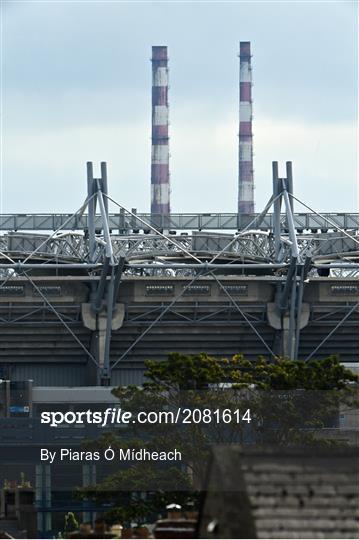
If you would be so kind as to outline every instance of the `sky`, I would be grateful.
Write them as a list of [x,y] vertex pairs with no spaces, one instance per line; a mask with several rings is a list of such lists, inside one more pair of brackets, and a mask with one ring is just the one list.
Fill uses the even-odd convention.
[[[337,2],[296,1],[204,2],[30,1],[2,0],[1,71],[2,146],[0,213],[73,212],[80,207],[86,195],[86,161],[93,161],[95,172],[99,174],[100,160],[108,163],[109,192],[113,198],[126,207],[148,213],[150,206],[151,111],[151,45],[168,45],[170,77],[170,144],[171,206],[173,212],[235,212],[237,205],[238,151],[238,103],[239,41],[250,41],[252,49],[254,158],[256,211],[261,211],[271,193],[271,162],[276,160],[284,177],[285,160],[292,160],[295,195],[317,211],[359,212],[357,131],[358,119],[358,2],[341,0]],[[306,211],[297,204],[296,211]]]

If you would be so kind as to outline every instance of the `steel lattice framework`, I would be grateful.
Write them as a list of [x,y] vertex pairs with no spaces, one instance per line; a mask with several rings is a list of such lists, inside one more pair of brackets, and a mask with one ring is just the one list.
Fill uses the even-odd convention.
[[[0,326],[60,323],[97,368],[100,381],[108,381],[114,368],[131,354],[154,328],[162,324],[177,325],[235,324],[248,326],[267,354],[276,355],[276,346],[264,336],[262,326],[265,321],[280,332],[283,345],[280,352],[292,358],[298,358],[301,332],[307,318],[304,292],[308,281],[332,276],[343,280],[343,294],[356,294],[359,263],[359,214],[319,214],[293,195],[292,167],[287,165],[287,178],[278,178],[278,163],[273,165],[273,194],[261,213],[250,215],[218,214],[203,214],[162,216],[138,214],[123,207],[108,195],[106,165],[101,163],[101,178],[93,178],[92,163],[88,164],[88,194],[82,206],[72,215],[52,215],[0,216],[0,228],[5,232],[0,238]],[[310,315],[314,325],[320,320],[333,321],[330,333],[321,340],[322,344],[357,313],[359,303],[344,301],[333,312],[333,306],[320,318],[321,314]],[[82,280],[90,290],[89,300],[69,303],[56,301],[56,285],[52,286],[51,281],[60,283],[61,279],[66,281]],[[250,305],[241,298],[241,290],[253,286],[239,280],[255,280],[256,276],[271,283],[275,291],[274,301]],[[125,279],[149,279],[142,306],[140,301],[128,302],[125,312],[118,301],[119,288]],[[122,328],[123,320],[127,328],[137,324],[145,327],[114,361],[110,359],[115,328]],[[78,336],[76,328],[83,323],[91,331],[88,343]],[[34,299],[31,303],[17,301],[15,310],[10,297],[17,294]],[[164,301],[150,304],[145,296],[160,291]],[[294,200],[311,213],[294,214]],[[216,306],[201,299],[201,295],[217,295]],[[320,342],[306,357],[310,359],[320,347]],[[118,209],[118,214],[109,212],[110,204]],[[184,302],[190,294],[192,298],[188,305]],[[99,342],[93,347],[94,335]],[[332,313],[341,314],[338,321]]]

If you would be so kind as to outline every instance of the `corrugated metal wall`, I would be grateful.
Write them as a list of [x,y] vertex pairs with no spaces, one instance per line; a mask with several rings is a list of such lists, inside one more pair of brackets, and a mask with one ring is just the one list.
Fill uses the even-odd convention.
[[86,365],[62,364],[52,365],[46,364],[13,364],[11,368],[11,380],[16,381],[33,380],[34,386],[86,386]]
[[113,369],[111,376],[111,386],[132,385],[139,385],[143,383],[144,378],[143,376],[145,369],[120,368],[121,369]]

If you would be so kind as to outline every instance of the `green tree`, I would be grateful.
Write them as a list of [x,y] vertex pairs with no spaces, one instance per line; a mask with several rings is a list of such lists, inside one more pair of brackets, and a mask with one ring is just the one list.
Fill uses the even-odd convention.
[[65,516],[65,521],[64,532],[65,536],[79,529],[79,525],[77,521],[73,512],[68,512]]
[[[166,361],[146,361],[146,381],[142,387],[133,386],[116,388],[113,392],[121,404],[121,408],[132,413],[158,411],[176,412],[179,408],[193,410],[227,411],[220,421],[180,423],[131,424],[119,434],[115,431],[90,444],[99,448],[111,445],[112,449],[145,448],[151,451],[160,449],[165,451],[177,448],[183,455],[181,466],[165,467],[156,467],[150,462],[137,462],[124,468],[119,468],[98,484],[83,491],[81,495],[101,501],[112,500],[114,507],[110,514],[126,522],[137,520],[141,522],[152,512],[156,513],[169,502],[177,502],[181,504],[196,500],[204,481],[211,445],[229,443],[280,446],[329,443],[321,430],[337,414],[340,405],[353,406],[356,395],[358,377],[341,365],[337,358],[333,357],[318,361],[302,362],[279,358],[269,361],[261,357],[254,361],[248,361],[241,355],[220,359],[205,354],[187,355],[171,353]],[[227,412],[240,411],[239,417]],[[151,494],[144,497],[142,493],[150,490]]]

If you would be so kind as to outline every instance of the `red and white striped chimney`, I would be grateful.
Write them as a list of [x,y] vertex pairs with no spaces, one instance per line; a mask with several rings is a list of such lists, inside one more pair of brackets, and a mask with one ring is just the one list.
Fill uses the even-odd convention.
[[169,144],[168,121],[168,59],[166,46],[152,46],[152,149],[151,172],[151,214],[169,215],[170,211],[170,195],[169,172]]
[[238,193],[238,213],[254,213],[254,190],[253,167],[252,102],[251,89],[252,91],[252,82],[251,61],[250,42],[240,42],[240,81],[239,122],[239,170]]

